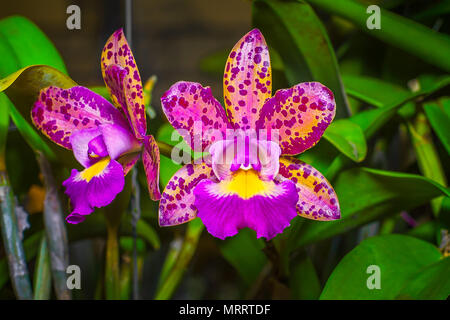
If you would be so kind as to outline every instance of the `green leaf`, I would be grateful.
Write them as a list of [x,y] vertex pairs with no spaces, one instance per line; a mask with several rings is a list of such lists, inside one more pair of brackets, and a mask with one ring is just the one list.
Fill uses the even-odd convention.
[[429,300],[444,300],[448,298],[450,294],[450,278],[448,275],[450,268],[450,256],[437,262],[418,271],[403,287],[397,297],[397,299],[406,299]]
[[[394,299],[399,293],[402,287],[410,281],[414,279],[414,275],[423,268],[438,261],[441,257],[439,250],[435,247],[427,242],[412,237],[401,235],[392,234],[369,238],[363,241],[354,249],[347,254],[340,262],[329,277],[320,298],[321,299]],[[375,271],[367,271],[369,266],[375,266],[379,267],[380,277],[380,289],[369,289],[367,285],[373,283],[369,277],[375,277]]]
[[305,252],[291,260],[290,269],[289,286],[291,290],[291,299],[309,300],[318,299],[320,295],[321,289],[320,281],[311,259]]
[[11,107],[11,116],[19,130],[30,146],[36,151],[42,151],[49,160],[56,158],[54,154],[58,155],[58,159],[64,161],[71,166],[74,162],[73,157],[70,152],[52,143],[47,145],[48,139],[36,131],[32,125],[31,114],[31,109],[39,94],[40,90],[49,86],[56,86],[62,88],[69,88],[77,85],[72,79],[52,67],[44,65],[35,65],[27,67],[21,69],[0,80],[0,92],[4,92],[15,107]]
[[446,150],[450,155],[450,132],[448,128],[450,121],[450,98],[441,98],[443,99],[433,102],[429,102],[424,104],[424,110],[429,121],[434,131],[439,138]]
[[304,222],[300,228],[291,233],[290,243],[294,248],[331,237],[345,232],[385,216],[396,213],[402,210],[408,210],[424,204],[441,195],[450,196],[450,189],[443,186],[431,180],[419,175],[365,168],[354,168],[341,173],[334,184],[341,210],[341,220],[326,222],[308,220]]
[[347,119],[338,119],[340,120],[333,121],[327,129],[324,134],[324,138],[328,140],[332,144],[341,152],[354,161],[361,162],[365,157],[367,153],[367,147],[365,138],[362,130],[360,126],[351,121]]
[[[407,121],[407,126],[415,152],[420,171],[426,177],[443,185],[446,185],[446,178],[436,149],[432,140],[431,129],[425,116],[421,111],[413,121]],[[441,206],[442,198],[432,200],[432,205],[433,213],[437,216],[439,213]]]
[[408,53],[416,56],[429,63],[445,70],[450,71],[450,40],[448,36],[437,32],[413,21],[383,9],[382,8],[380,13],[381,19],[381,30],[367,28],[367,20],[369,16],[366,12],[367,5],[350,0],[342,0],[338,1],[332,0],[306,0],[307,2],[324,10],[332,14],[335,14],[349,20],[362,30],[372,36],[377,38],[386,43],[403,50]]
[[143,220],[141,219],[139,220],[138,220],[136,228],[137,234],[146,240],[152,245],[154,249],[159,249],[160,247],[160,240],[158,234],[154,228]]
[[261,30],[268,42],[279,54],[285,68],[285,73],[290,85],[308,81],[318,81],[330,88],[335,96],[337,108],[337,117],[341,118],[349,115],[349,107],[340,76],[336,57],[325,29],[320,20],[310,6],[306,2],[293,0],[287,1],[263,0],[253,1],[253,24]]
[[51,277],[50,258],[46,240],[45,235],[43,235],[39,249],[35,271],[34,278],[34,300],[46,300],[50,299],[51,289]]
[[342,76],[346,91],[348,95],[372,105],[380,108],[393,103],[407,99],[412,94],[407,89],[391,83],[375,78],[366,76],[352,75],[347,75]]
[[262,239],[257,239],[253,230],[247,229],[243,229],[235,236],[231,237],[219,242],[220,249],[222,254],[225,258],[237,271],[247,285],[251,285],[256,279],[267,262],[267,259],[262,250],[265,246]]
[[18,69],[31,65],[41,64],[50,66],[55,68],[61,72],[67,74],[66,68],[60,55],[52,43],[42,31],[34,24],[29,20],[20,16],[13,16],[0,20],[0,56],[2,56],[2,63],[0,66],[0,77],[4,77]]

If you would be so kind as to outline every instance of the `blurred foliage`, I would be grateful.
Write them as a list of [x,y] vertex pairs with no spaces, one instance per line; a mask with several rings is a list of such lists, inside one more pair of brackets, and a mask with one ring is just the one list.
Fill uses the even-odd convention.
[[[244,229],[237,236],[221,241],[207,235],[199,219],[175,228],[158,228],[157,207],[143,192],[139,200],[142,216],[136,225],[136,242],[129,216],[130,190],[126,191],[111,207],[91,214],[81,226],[67,226],[71,263],[80,263],[87,276],[81,292],[74,291],[73,298],[135,298],[139,288],[143,288],[140,298],[282,298],[305,299],[445,299],[450,295],[449,267],[450,190],[447,185],[450,168],[450,94],[450,48],[449,1],[445,1],[255,0],[252,4],[252,25],[261,29],[268,43],[272,61],[274,90],[309,81],[319,81],[331,88],[337,101],[337,117],[316,146],[298,157],[321,171],[333,184],[341,206],[342,219],[326,223],[296,218],[285,232],[269,242],[256,238],[253,231]],[[54,199],[64,213],[68,210],[66,197],[62,197],[61,182],[75,164],[71,153],[55,146],[34,129],[30,117],[30,109],[41,88],[53,85],[66,88],[77,84],[68,76],[63,60],[51,42],[32,22],[22,17],[10,17],[0,21],[0,159],[2,182],[0,186],[7,196],[2,198],[2,248],[0,252],[0,298],[61,298],[49,253],[54,250],[48,233],[54,231],[40,212],[29,215],[30,228],[22,233],[17,216],[18,206],[47,209],[44,204],[31,206],[28,201],[43,201],[42,197],[31,197],[31,188],[47,191],[48,184],[42,166],[34,157],[42,154],[49,161],[59,193]],[[145,104],[162,151],[160,181],[163,188],[181,165],[172,162],[168,155],[172,152],[187,152],[192,159],[198,157],[155,109],[160,105],[152,94],[157,78],[151,77],[145,86]],[[221,78],[229,48],[224,48],[203,59],[199,67],[214,77]],[[381,29],[367,29],[366,22],[370,14],[366,10],[371,3],[381,6]],[[377,265],[381,273],[381,289],[368,290],[369,266]],[[138,187],[146,188],[145,175],[140,164],[137,169]],[[24,276],[18,277],[9,271],[17,265],[24,267]],[[102,83],[91,90],[109,98]]]

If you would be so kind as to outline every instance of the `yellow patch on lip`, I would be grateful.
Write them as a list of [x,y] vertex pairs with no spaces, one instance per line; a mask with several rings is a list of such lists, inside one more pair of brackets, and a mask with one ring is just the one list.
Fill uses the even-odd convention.
[[264,181],[260,179],[256,171],[252,170],[244,170],[240,169],[235,172],[230,180],[225,180],[220,182],[218,191],[222,194],[226,195],[230,195],[234,194],[237,195],[243,199],[248,199],[254,196],[259,195],[265,196],[272,195],[276,192],[276,187],[273,181]]
[[80,173],[80,177],[87,182],[89,182],[93,177],[101,175],[107,166],[110,162],[110,157],[106,157],[84,170]]

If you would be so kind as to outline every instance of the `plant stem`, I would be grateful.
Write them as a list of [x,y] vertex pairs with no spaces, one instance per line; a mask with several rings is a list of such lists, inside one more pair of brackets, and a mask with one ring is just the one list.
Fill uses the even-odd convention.
[[71,300],[71,292],[67,287],[67,277],[66,270],[69,263],[68,250],[68,242],[67,235],[64,223],[62,208],[58,195],[58,188],[55,182],[49,162],[42,153],[38,152],[37,156],[41,171],[44,178],[45,189],[46,189],[44,204],[44,221],[50,258],[54,287],[57,299],[62,300]]
[[51,274],[50,259],[47,245],[47,241],[45,235],[42,235],[39,252],[36,265],[34,277],[34,300],[47,300],[50,298],[51,290]]
[[120,299],[120,281],[119,258],[118,231],[118,227],[108,224],[107,227],[106,259],[105,282],[105,286],[106,298],[109,300],[115,300]]
[[1,212],[0,221],[3,243],[8,260],[9,270],[12,283],[15,294],[18,299],[32,299],[33,295],[23,246],[18,225],[15,207],[15,201],[7,174],[5,170],[0,170],[0,204]]
[[189,223],[181,250],[176,261],[173,266],[166,279],[162,284],[159,290],[158,289],[155,298],[157,300],[165,300],[170,299],[181,280],[196,250],[200,236],[204,228],[203,224],[201,223],[200,219],[195,219]]

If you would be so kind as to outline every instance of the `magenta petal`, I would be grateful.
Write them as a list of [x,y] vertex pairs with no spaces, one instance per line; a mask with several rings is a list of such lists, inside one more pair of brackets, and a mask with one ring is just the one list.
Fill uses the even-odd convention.
[[[74,155],[78,162],[86,168],[90,166],[93,163],[91,158],[89,156],[89,145],[91,141],[97,138],[97,137],[101,139],[101,134],[100,130],[96,127],[97,128],[86,129],[73,132],[69,139]],[[106,151],[104,150],[95,150],[98,151]]]
[[54,142],[66,148],[71,149],[70,137],[74,131],[94,128],[102,124],[114,123],[127,125],[126,121],[121,113],[110,103],[102,97],[86,88],[78,86],[67,89],[63,89],[51,86],[40,91],[38,100],[35,103],[31,113],[32,119],[37,128]]
[[247,227],[256,231],[258,238],[263,237],[269,240],[278,234],[283,232],[286,227],[290,225],[290,221],[297,215],[295,207],[298,197],[294,184],[290,181],[285,181],[275,187],[272,194],[256,195],[246,199],[243,198],[237,194],[224,194],[218,183],[208,180],[199,183],[194,190],[195,198],[195,205],[198,210],[197,216],[201,219],[209,233],[218,238],[222,239],[237,234],[240,229]]
[[63,186],[66,188],[65,192],[70,198],[73,209],[71,214],[67,218],[68,222],[73,223],[77,223],[82,221],[79,216],[87,215],[93,212],[95,207],[102,207],[111,203],[114,199],[123,189],[125,181],[122,166],[116,161],[107,159],[103,159],[80,173],[73,168],[70,178],[63,182]]
[[197,210],[194,204],[195,197],[194,196],[193,190],[197,183],[205,179],[213,178],[214,174],[211,168],[204,163],[199,164],[190,164],[186,165],[176,172],[166,186],[161,196],[159,211],[159,226],[171,226],[181,224],[190,221],[196,217]]
[[129,129],[119,125],[113,124],[106,124],[100,126],[100,130],[103,136],[103,140],[106,146],[109,155],[111,159],[116,159],[120,156],[132,150],[140,147],[140,143]]
[[161,97],[161,101],[164,113],[171,124],[184,138],[194,151],[203,151],[212,143],[224,138],[226,130],[229,125],[225,111],[217,100],[213,96],[210,87],[203,88],[199,83],[187,82],[182,81],[176,83]]
[[148,189],[151,199],[155,201],[161,199],[161,194],[159,188],[159,174],[160,158],[159,149],[154,137],[150,135],[145,137],[144,144],[144,149],[142,154],[142,158],[145,171],[147,179]]

